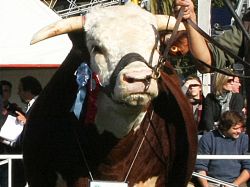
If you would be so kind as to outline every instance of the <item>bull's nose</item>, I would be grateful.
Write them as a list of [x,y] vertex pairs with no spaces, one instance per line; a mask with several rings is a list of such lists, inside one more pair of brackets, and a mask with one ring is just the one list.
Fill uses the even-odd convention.
[[124,76],[124,81],[131,85],[133,85],[137,87],[137,88],[134,89],[139,89],[143,92],[146,92],[144,91],[148,90],[149,87],[151,82],[152,77],[151,73],[150,75],[140,76],[133,77],[129,76],[124,75],[126,76]]
[[151,75],[147,75],[145,78],[136,78],[128,77],[124,76],[124,80],[129,83],[133,83],[139,81],[144,82],[148,84],[149,84],[152,77]]

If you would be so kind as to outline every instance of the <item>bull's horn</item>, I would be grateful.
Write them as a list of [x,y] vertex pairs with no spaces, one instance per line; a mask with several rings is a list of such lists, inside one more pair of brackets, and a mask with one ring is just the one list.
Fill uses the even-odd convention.
[[60,20],[43,28],[35,34],[34,35],[31,41],[31,44],[34,44],[40,41],[59,35],[82,29],[84,25],[85,21],[85,17],[83,16],[75,16],[77,17],[72,17]]
[[[156,15],[157,22],[158,28],[159,31],[166,30],[166,29],[169,30],[173,30],[174,27],[176,22],[176,18],[172,16],[164,15]],[[185,30],[185,27],[183,23],[181,22],[179,26],[178,30]]]

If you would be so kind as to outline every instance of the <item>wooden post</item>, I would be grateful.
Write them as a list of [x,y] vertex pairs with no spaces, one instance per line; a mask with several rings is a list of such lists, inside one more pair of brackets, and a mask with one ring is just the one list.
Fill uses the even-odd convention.
[[[208,34],[211,35],[211,26],[210,22],[211,16],[211,0],[198,0],[198,17],[197,22],[198,20],[198,26],[202,29]],[[204,96],[211,92],[211,77],[210,73],[202,74],[201,75],[198,71],[198,75],[202,81],[203,85],[203,92]]]

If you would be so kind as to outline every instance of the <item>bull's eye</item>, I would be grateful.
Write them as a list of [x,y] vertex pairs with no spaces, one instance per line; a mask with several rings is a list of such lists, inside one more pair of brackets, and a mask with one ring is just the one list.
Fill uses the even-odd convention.
[[95,46],[92,48],[92,52],[97,53],[102,53],[102,51],[100,47],[99,46]]

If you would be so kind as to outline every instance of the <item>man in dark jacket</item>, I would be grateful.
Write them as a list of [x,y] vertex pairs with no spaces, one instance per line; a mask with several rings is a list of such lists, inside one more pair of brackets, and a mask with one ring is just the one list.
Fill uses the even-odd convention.
[[[39,81],[35,78],[31,76],[25,76],[20,79],[18,87],[18,93],[22,102],[24,102],[27,106],[26,112],[27,113],[23,114],[20,112],[16,111],[17,115],[17,119],[20,123],[24,125],[24,129],[23,131],[16,140],[12,143],[12,147],[13,153],[17,154],[21,154],[22,153],[23,135],[25,128],[26,120],[27,122],[30,113],[32,109],[32,107],[39,95],[42,90],[42,87]],[[26,179],[25,181],[23,162],[19,160],[15,160],[14,162],[13,160],[13,187],[21,187],[26,185]]]

